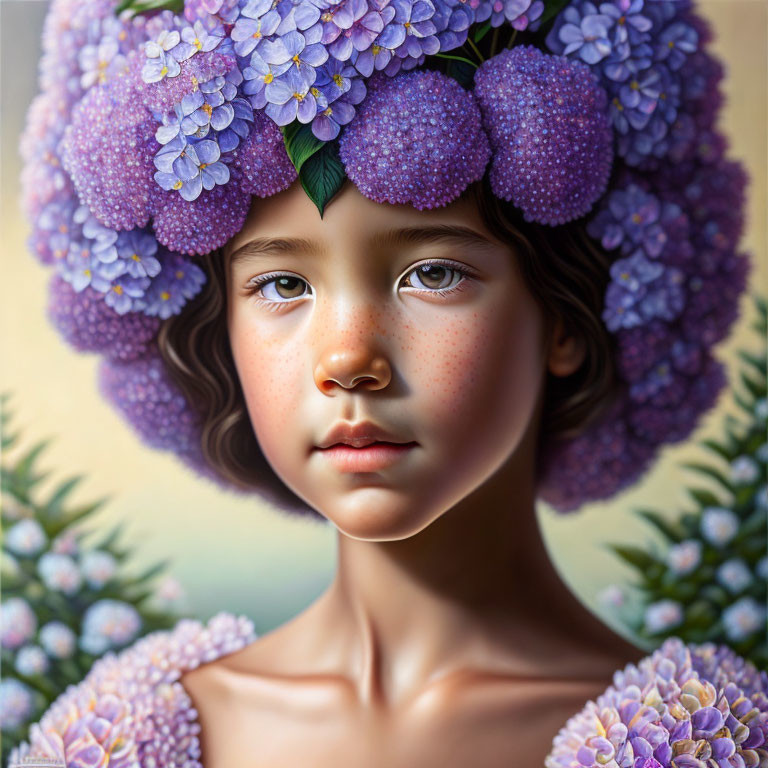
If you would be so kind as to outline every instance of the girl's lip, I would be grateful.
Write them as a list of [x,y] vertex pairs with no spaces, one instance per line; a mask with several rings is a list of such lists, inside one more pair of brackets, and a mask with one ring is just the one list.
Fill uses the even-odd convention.
[[339,470],[346,472],[373,472],[387,467],[395,463],[411,449],[419,444],[415,442],[400,444],[380,441],[361,448],[357,448],[344,444],[336,444],[330,447],[318,450]]

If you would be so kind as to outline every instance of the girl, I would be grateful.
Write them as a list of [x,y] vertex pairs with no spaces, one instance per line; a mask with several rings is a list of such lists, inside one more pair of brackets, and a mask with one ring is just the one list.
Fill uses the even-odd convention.
[[287,511],[329,520],[339,532],[335,581],[304,613],[259,639],[248,619],[223,612],[204,625],[186,620],[97,662],[82,684],[60,696],[11,759],[46,755],[77,766],[363,765],[700,765],[709,758],[752,766],[764,758],[767,680],[732,654],[671,640],[650,658],[600,624],[565,587],[549,559],[533,514],[537,496],[568,512],[588,499],[607,498],[639,479],[663,444],[684,439],[724,384],[710,349],[730,328],[749,264],[737,248],[743,175],[718,152],[708,93],[718,77],[714,61],[700,50],[709,32],[685,2],[478,2],[346,2],[198,0],[183,10],[115,18],[111,2],[84,9],[52,6],[49,76],[60,79],[74,72],[70,52],[95,33],[103,47],[95,80],[78,71],[72,102],[39,101],[30,112],[49,153],[27,147],[28,177],[60,181],[27,186],[27,207],[38,222],[37,254],[58,269],[53,318],[75,346],[103,353],[102,390],[152,446],[173,450],[198,470],[238,488],[257,491]]

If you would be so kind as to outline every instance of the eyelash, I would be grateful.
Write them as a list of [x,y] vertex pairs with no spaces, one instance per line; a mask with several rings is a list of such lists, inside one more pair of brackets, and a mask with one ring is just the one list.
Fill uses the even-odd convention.
[[[411,287],[420,293],[426,293],[433,295],[443,296],[464,290],[468,280],[474,275],[467,267],[448,260],[435,259],[425,261],[414,267],[407,273],[406,277],[421,267],[430,266],[444,266],[459,274],[462,278],[453,286],[446,288],[428,290]],[[252,278],[246,286],[246,295],[253,296],[256,303],[264,305],[270,311],[278,311],[284,307],[304,297],[298,297],[278,301],[267,299],[262,296],[257,295],[261,288],[275,279],[284,276],[298,277],[280,272],[272,272]]]

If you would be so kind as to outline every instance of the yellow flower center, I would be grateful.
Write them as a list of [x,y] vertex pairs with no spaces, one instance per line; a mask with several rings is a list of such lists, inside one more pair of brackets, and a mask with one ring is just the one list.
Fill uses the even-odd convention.
[[118,284],[118,285],[113,286],[113,290],[119,295],[122,295],[123,291],[123,290],[122,286]]
[[160,295],[160,296],[163,301],[167,301],[170,297],[170,293],[166,291],[162,291]]
[[141,261],[141,257],[138,254],[134,253],[131,256],[131,258],[135,261],[139,262]]
[[293,62],[296,63],[297,67],[301,65],[300,64],[299,54],[295,54],[292,58]]
[[630,87],[634,90],[638,90],[639,88],[639,84],[636,80],[632,80],[630,84]]
[[639,214],[637,213],[633,213],[632,215],[632,219],[633,223],[639,224],[641,222],[641,218]]
[[613,102],[614,106],[620,111],[623,111],[623,106],[617,97],[614,97]]
[[330,116],[332,113],[332,109],[330,106],[322,113],[326,116]]
[[209,165],[206,163],[202,163],[200,166],[200,168],[201,170],[206,168]]
[[304,99],[304,95],[300,94],[302,93],[294,92],[293,97],[297,99],[298,101],[302,101]]
[[202,45],[201,41],[197,38],[195,38],[193,42],[193,44],[197,49],[198,51],[202,49]]
[[205,103],[202,108],[209,118],[211,116],[213,109],[211,105],[207,103]]
[[320,94],[320,92],[316,87],[312,86],[310,90],[313,96],[317,98]]
[[167,67],[165,66],[163,66],[160,73],[163,78],[168,72],[169,71]]
[[261,31],[257,29],[253,34],[252,37],[258,39],[262,37]]
[[84,275],[88,277],[92,276],[91,275],[91,270],[87,269],[86,268],[83,272]]
[[670,49],[674,47],[675,45],[674,41],[670,40],[668,43],[668,46]]
[[333,77],[334,82],[340,89],[343,85],[343,79],[341,75],[336,73]]
[[180,180],[178,180],[174,183],[173,188],[175,190],[179,190],[183,185],[182,181]]
[[404,26],[406,29],[406,30],[410,29],[411,25],[411,23],[410,22],[406,22],[405,21]]
[[264,83],[267,84],[272,82],[274,78],[274,77],[273,73],[269,72],[265,75],[264,79]]
[[175,277],[178,279],[182,279],[184,276],[184,272],[180,270],[177,270],[175,274]]
[[375,43],[372,47],[372,51],[374,56],[378,55],[382,49],[382,46],[380,46],[376,44]]

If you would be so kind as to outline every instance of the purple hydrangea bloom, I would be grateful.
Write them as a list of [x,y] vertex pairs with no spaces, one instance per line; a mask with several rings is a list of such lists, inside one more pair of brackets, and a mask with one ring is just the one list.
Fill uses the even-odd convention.
[[158,241],[170,250],[189,255],[205,254],[223,245],[242,228],[250,205],[250,196],[237,184],[216,185],[212,190],[204,190],[195,200],[187,201],[179,195],[173,195],[166,199],[153,220],[153,228]]
[[234,42],[234,49],[239,56],[249,56],[255,51],[260,54],[262,53],[260,46],[275,33],[281,22],[280,14],[272,8],[271,0],[250,0],[243,9],[231,32],[231,38]]
[[182,198],[187,201],[192,201],[198,198],[203,189],[210,190],[217,185],[224,185],[229,181],[230,175],[228,166],[219,160],[221,153],[218,143],[211,139],[204,139],[194,142],[187,141],[180,133],[176,138],[166,144],[155,156],[154,163],[158,169],[154,177],[157,183],[166,191],[177,190]]
[[[601,202],[600,209],[586,227],[590,236],[600,241],[604,249],[611,250],[621,246],[621,253],[626,254],[640,247],[646,255],[652,258],[658,257],[665,245],[667,236],[660,221],[662,214],[662,203],[656,195],[647,192],[634,183],[624,188],[613,189]],[[668,213],[675,214],[681,209],[677,206]]]
[[[678,636],[668,639],[651,655],[614,673],[613,682],[600,697],[588,702],[582,711],[571,718],[555,738],[546,764],[554,766],[576,765],[592,768],[610,764],[646,768],[671,765],[694,766],[704,762],[698,756],[708,754],[715,765],[759,765],[768,727],[768,675],[724,645],[718,647],[711,643],[686,645]],[[682,605],[670,606],[668,626],[678,617],[682,621]]]
[[342,135],[339,146],[340,157],[348,175],[364,195],[377,202],[410,203],[418,209],[441,207],[456,199],[469,184],[482,178],[490,153],[488,140],[482,128],[480,112],[472,94],[464,91],[456,81],[438,72],[419,71],[390,78],[380,73],[370,79],[368,96]]
[[180,36],[180,41],[172,51],[174,57],[179,63],[188,59],[199,52],[208,52],[217,48],[224,39],[224,28],[220,25],[211,30],[207,29],[200,20],[195,20],[192,26],[186,26],[181,29]]
[[142,79],[147,83],[158,82],[166,77],[174,77],[180,73],[180,60],[174,56],[173,50],[181,40],[180,32],[176,29],[163,29],[157,39],[147,43],[145,47],[145,54],[146,58],[142,70]]
[[483,121],[494,153],[490,174],[491,187],[496,195],[512,202],[523,211],[525,219],[551,225],[561,224],[586,214],[606,189],[613,162],[613,137],[606,115],[606,94],[585,64],[545,54],[532,46],[515,46],[484,62],[475,74],[475,92],[483,114]]
[[571,3],[558,15],[556,21],[547,38],[546,42],[549,49],[563,55],[577,54],[580,59],[586,63],[592,65],[607,57],[613,51],[612,30],[616,20],[612,15],[604,14],[592,3],[587,0],[580,3]]
[[376,40],[377,45],[390,49],[395,55],[417,59],[424,54],[430,55],[436,53],[439,49],[439,42],[435,36],[437,29],[432,19],[435,12],[435,7],[432,0],[416,0],[412,3],[408,0],[391,0],[390,7],[394,8],[395,14],[393,18],[386,26]]
[[524,30],[537,31],[539,24],[539,20],[544,10],[544,0],[481,0],[477,5],[475,20],[479,22],[484,21],[490,18],[491,26],[495,28],[507,23],[517,30]]
[[139,308],[145,315],[165,319],[180,313],[185,304],[199,293],[206,280],[205,273],[197,265],[177,254],[167,252],[162,255],[162,268],[143,295]]
[[317,88],[312,87],[315,77],[315,73],[312,69],[312,81],[308,81],[305,74],[301,74],[298,69],[291,67],[286,73],[275,79],[266,86],[265,91],[269,103],[265,106],[265,113],[280,126],[286,125],[297,119],[302,123],[310,123],[318,111],[318,97],[320,97],[321,110],[327,105]]
[[118,258],[124,262],[126,266],[125,270],[128,275],[134,278],[148,277],[152,278],[160,272],[161,266],[156,256],[158,246],[157,241],[153,235],[143,230],[133,230],[126,232],[119,232],[115,246]]
[[360,52],[367,51],[386,26],[395,18],[396,10],[392,4],[369,4],[368,0],[343,0],[322,13],[323,31],[322,43],[328,47],[329,54],[340,61],[347,61],[355,51]]
[[48,313],[50,320],[66,340],[78,350],[103,354],[112,359],[131,360],[143,355],[159,329],[159,320],[138,312],[130,312],[121,316],[107,305],[104,294],[87,287],[79,293],[60,276],[54,275],[50,283]]
[[124,272],[112,280],[109,289],[105,295],[105,302],[120,315],[139,309],[141,305],[136,301],[142,298],[145,292],[152,282],[146,277],[134,278]]
[[261,111],[254,113],[254,125],[248,136],[233,153],[233,167],[238,171],[240,187],[245,194],[267,197],[285,189],[297,178],[295,167],[288,157],[281,132],[274,122]]
[[340,131],[340,127],[349,123],[355,115],[355,106],[365,98],[367,90],[365,85],[361,79],[355,77],[349,84],[349,88],[334,99],[328,99],[328,106],[315,117],[312,123],[312,130],[315,136],[325,141],[335,139]]
[[127,362],[103,361],[100,368],[100,389],[105,398],[115,406],[132,425],[144,442],[157,449],[175,451],[181,454],[199,452],[200,436],[199,421],[184,396],[168,376],[163,361],[156,349],[152,348],[143,358]]

